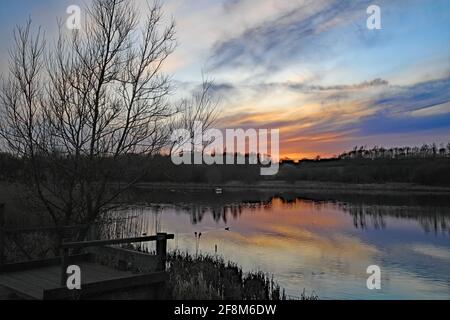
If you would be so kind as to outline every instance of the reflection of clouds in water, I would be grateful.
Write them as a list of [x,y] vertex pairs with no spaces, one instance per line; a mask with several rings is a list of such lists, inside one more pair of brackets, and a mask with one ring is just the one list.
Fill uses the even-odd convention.
[[429,245],[419,244],[414,244],[411,248],[414,252],[429,256],[433,258],[441,259],[446,260],[450,260],[450,250],[449,248],[433,246]]
[[[150,206],[141,209],[142,219],[137,230],[147,229],[151,234],[157,224],[162,232],[176,233],[176,240],[168,243],[169,248],[195,253],[194,232],[202,232],[199,251],[213,255],[218,245],[218,254],[241,265],[246,270],[261,270],[270,274],[291,294],[296,295],[304,288],[316,291],[321,298],[449,298],[449,272],[446,267],[450,258],[450,246],[446,233],[430,234],[423,231],[435,229],[437,224],[444,231],[448,226],[449,217],[444,214],[446,207],[435,208],[429,206],[362,204],[305,200],[293,197],[287,198],[272,198],[268,201],[255,201],[251,203],[226,200],[226,194],[215,203],[199,202],[165,205],[154,208]],[[378,264],[382,269],[383,289],[376,293],[368,291],[365,285],[367,265]],[[134,215],[140,210],[132,209]],[[230,231],[225,231],[225,227],[230,227]]]
[[310,231],[298,226],[275,226],[272,231],[264,233],[257,233],[243,234],[233,233],[226,239],[222,239],[222,243],[228,240],[235,244],[240,251],[244,250],[250,254],[262,250],[267,255],[261,260],[266,260],[266,265],[272,268],[272,272],[290,273],[292,270],[303,269],[311,276],[316,276],[320,274],[335,275],[355,275],[365,278],[365,268],[374,260],[373,256],[379,252],[376,247],[363,243],[360,239],[335,232],[323,234],[319,231]]

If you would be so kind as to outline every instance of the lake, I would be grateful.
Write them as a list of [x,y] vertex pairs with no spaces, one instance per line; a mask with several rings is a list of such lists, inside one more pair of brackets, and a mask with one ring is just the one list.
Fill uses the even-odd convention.
[[[307,294],[314,292],[322,299],[450,299],[450,206],[448,196],[373,195],[276,193],[251,191],[225,192],[220,196],[211,191],[196,192],[178,191],[156,192],[148,190],[139,190],[133,204],[114,213],[136,217],[133,230],[142,233],[166,232],[175,234],[175,239],[168,242],[169,249],[221,256],[242,266],[244,270],[260,270],[271,275],[285,289],[288,296],[294,299],[300,296],[304,289]],[[369,275],[366,271],[369,265],[378,265],[381,270],[381,289],[369,290],[365,284]]]

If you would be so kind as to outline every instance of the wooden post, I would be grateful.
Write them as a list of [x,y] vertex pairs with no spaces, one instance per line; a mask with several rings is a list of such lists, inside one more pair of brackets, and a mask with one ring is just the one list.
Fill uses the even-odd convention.
[[[167,254],[167,233],[157,233],[156,248],[156,253],[158,258],[158,262],[157,271],[165,271]],[[163,282],[157,285],[156,286],[156,290],[157,294],[155,298],[158,300],[162,300],[165,298],[166,294],[166,284],[167,283]]]
[[69,249],[63,247],[64,241],[64,239],[63,238],[61,245],[60,253],[61,259],[61,271],[60,284],[62,287],[66,287],[67,277],[67,273],[68,259]]
[[1,266],[5,263],[6,259],[5,254],[5,216],[4,210],[5,204],[1,203],[0,204],[0,266]]
[[158,257],[159,261],[158,262],[158,271],[165,271],[165,267],[167,254],[167,233],[157,233],[156,248],[156,253]]
[[99,239],[98,232],[99,229],[97,223],[93,223],[90,227],[90,234],[91,240],[94,240]]

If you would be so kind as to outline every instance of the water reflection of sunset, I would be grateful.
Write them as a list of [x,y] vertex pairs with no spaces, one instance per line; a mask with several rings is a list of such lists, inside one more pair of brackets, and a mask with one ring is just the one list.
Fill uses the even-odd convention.
[[[400,298],[407,296],[419,298],[429,297],[431,291],[437,298],[448,297],[450,290],[449,276],[445,260],[450,254],[450,241],[446,234],[436,239],[424,232],[423,218],[428,210],[422,206],[421,219],[401,218],[397,209],[391,206],[356,205],[295,199],[287,201],[277,197],[265,202],[213,205],[166,205],[159,208],[156,220],[155,209],[145,209],[151,222],[147,227],[153,232],[156,223],[161,231],[174,233],[177,239],[169,244],[169,248],[196,253],[194,232],[202,233],[199,245],[199,252],[214,255],[216,245],[218,255],[236,262],[246,270],[260,270],[273,275],[291,296],[298,296],[303,289],[317,292],[321,298]],[[382,268],[383,289],[379,291],[371,291],[366,288],[366,268],[374,263]],[[424,256],[424,248],[436,254]],[[364,221],[363,227],[355,223],[354,219]],[[436,215],[435,219],[446,219]],[[397,217],[389,216],[392,211]],[[430,282],[430,274],[435,276]],[[380,218],[383,222],[380,228]]]

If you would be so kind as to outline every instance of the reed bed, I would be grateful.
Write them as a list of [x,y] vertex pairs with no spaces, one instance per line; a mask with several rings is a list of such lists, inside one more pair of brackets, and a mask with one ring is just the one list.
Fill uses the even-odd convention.
[[[284,291],[274,279],[261,271],[247,272],[243,272],[242,268],[233,262],[227,261],[220,257],[208,255],[203,255],[193,256],[186,252],[175,251],[168,254],[168,270],[169,274],[168,293],[168,298],[180,300],[188,299],[227,300],[284,300],[289,299]],[[301,300],[318,300],[316,294],[308,295],[304,292],[299,298]]]

